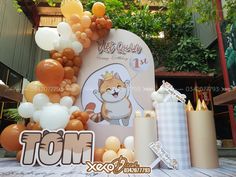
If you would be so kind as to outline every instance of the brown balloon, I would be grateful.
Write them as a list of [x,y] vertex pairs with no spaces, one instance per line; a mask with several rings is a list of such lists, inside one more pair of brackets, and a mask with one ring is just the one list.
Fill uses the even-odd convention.
[[82,65],[82,61],[81,57],[77,56],[76,56],[73,61],[76,66],[79,67]]
[[105,151],[105,149],[103,148],[95,148],[94,155],[94,161],[97,162],[102,162],[102,158]]
[[[56,50],[52,50],[51,49],[50,54],[51,59],[56,52],[57,54],[57,51]],[[53,59],[54,59],[54,58],[53,57]]]
[[83,124],[86,124],[89,118],[89,114],[86,112],[81,112],[79,117],[77,118],[82,121]]
[[22,145],[19,143],[19,139],[21,132],[25,130],[27,128],[22,124],[13,124],[8,126],[2,131],[1,138],[1,144],[4,149],[8,151],[18,151],[22,149]]
[[62,54],[58,52],[56,52],[52,54],[51,58],[54,59],[62,58]]
[[33,126],[34,126],[35,122],[31,121],[27,124],[26,129],[28,130],[32,130]]
[[37,122],[32,126],[32,130],[42,130],[42,129],[39,123]]
[[47,59],[39,62],[36,68],[36,76],[39,81],[47,86],[56,86],[60,84],[64,77],[64,71],[63,67],[58,61],[51,59]]
[[72,60],[74,58],[75,54],[74,50],[70,48],[65,48],[62,53],[62,55],[66,57],[68,60]]
[[21,150],[17,152],[16,159],[19,163],[20,162],[22,154],[22,150]]
[[70,119],[66,127],[65,126],[65,130],[73,130],[80,131],[84,129],[83,124],[80,120],[75,119],[71,119],[71,121]]
[[66,79],[70,79],[71,80],[73,78],[74,74],[74,69],[71,67],[64,67],[64,78]]

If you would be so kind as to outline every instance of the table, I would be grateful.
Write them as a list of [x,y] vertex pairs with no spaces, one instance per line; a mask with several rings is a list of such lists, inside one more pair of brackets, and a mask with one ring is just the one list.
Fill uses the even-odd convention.
[[0,161],[0,177],[31,177],[35,176],[39,177],[43,176],[52,177],[84,177],[88,176],[101,177],[112,177],[116,176],[125,177],[137,177],[135,176],[142,177],[236,177],[236,161],[224,158],[220,158],[220,168],[214,169],[205,169],[193,168],[185,170],[177,170],[157,169],[153,170],[151,174],[147,175],[148,174],[142,175],[126,174],[113,175],[115,174],[87,174],[83,172],[85,171],[84,167],[38,167],[40,166],[34,167],[21,167],[18,162],[11,158],[2,158]]

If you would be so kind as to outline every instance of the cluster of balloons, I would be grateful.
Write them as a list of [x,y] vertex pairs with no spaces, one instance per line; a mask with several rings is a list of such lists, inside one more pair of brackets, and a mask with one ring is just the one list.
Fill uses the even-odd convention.
[[49,51],[54,50],[61,52],[66,48],[70,48],[74,50],[77,55],[78,55],[82,52],[83,48],[89,48],[92,40],[96,41],[100,38],[106,36],[112,27],[112,22],[109,17],[105,15],[105,11],[106,7],[103,3],[99,2],[94,3],[92,9],[92,13],[88,11],[83,11],[83,6],[79,0],[72,0],[68,1],[64,0],[61,4],[61,11],[67,20],[67,22],[60,22],[57,26],[57,30],[45,27],[46,28],[41,28],[37,31],[35,36],[35,40],[37,44],[41,49]]
[[95,162],[110,162],[115,159],[119,157],[121,155],[127,158],[128,161],[130,162],[134,161],[134,138],[135,137],[131,136],[126,137],[123,143],[124,144],[121,144],[119,139],[118,138],[114,136],[111,136],[107,138],[105,142],[105,146],[102,148],[95,148],[94,157]]
[[1,144],[4,149],[8,151],[19,151],[18,158],[19,161],[19,156],[21,152],[22,146],[19,142],[19,137],[22,131],[27,130],[40,130],[44,129],[53,130],[63,129],[68,130],[74,130],[79,131],[87,129],[87,123],[89,116],[87,112],[81,112],[78,106],[73,106],[73,101],[70,97],[66,96],[60,99],[60,103],[51,103],[48,96],[43,93],[39,93],[34,96],[32,102],[27,102],[21,103],[18,108],[18,112],[21,117],[26,119],[30,118],[30,122],[25,126],[24,122],[10,125],[4,129],[1,135]]
[[73,99],[73,103],[75,101],[76,97],[78,97],[80,93],[80,87],[77,83],[77,78],[82,62],[81,58],[75,54],[74,50],[70,48],[65,48],[61,53],[55,50],[50,53],[52,59],[48,59],[40,61],[38,64],[36,68],[36,76],[38,80],[48,88],[48,93],[46,93],[49,97],[52,103],[58,103],[60,99],[64,96],[69,96]]

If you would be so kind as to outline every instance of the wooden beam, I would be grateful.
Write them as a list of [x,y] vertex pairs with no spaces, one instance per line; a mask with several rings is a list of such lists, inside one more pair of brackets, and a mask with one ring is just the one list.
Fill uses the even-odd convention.
[[32,27],[38,28],[39,24],[40,16],[39,18],[38,11],[34,2],[32,1],[34,0],[21,0],[23,1],[18,1],[18,3],[22,9],[24,13],[32,24],[34,26]]
[[214,97],[213,99],[214,101],[214,105],[225,105],[236,104],[236,89],[235,89],[231,91],[229,91]]

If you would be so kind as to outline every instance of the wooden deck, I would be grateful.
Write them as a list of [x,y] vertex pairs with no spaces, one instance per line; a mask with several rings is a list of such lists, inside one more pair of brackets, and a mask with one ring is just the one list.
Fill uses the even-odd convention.
[[25,167],[21,167],[18,162],[13,159],[6,158],[2,158],[0,161],[0,177],[30,177],[34,176],[61,177],[59,176],[68,177],[81,177],[85,176],[104,177],[111,177],[115,176],[126,177],[136,177],[134,176],[143,177],[236,177],[236,161],[223,158],[220,159],[220,168],[214,169],[208,170],[210,169],[203,169],[193,168],[186,170],[171,170],[159,169],[153,170],[152,174],[146,175],[121,174],[117,175],[111,174],[86,174],[84,168],[80,167]]

